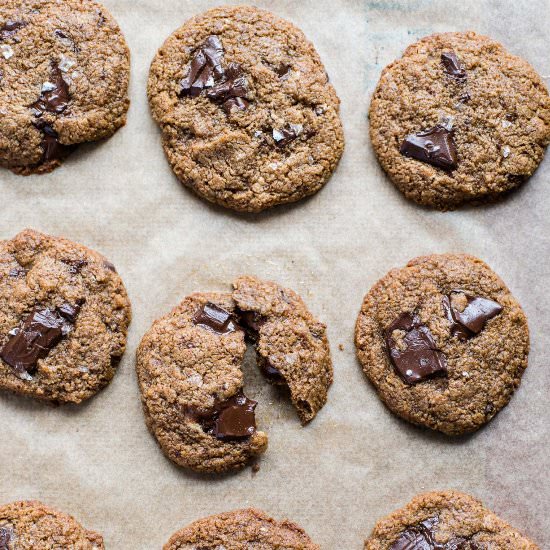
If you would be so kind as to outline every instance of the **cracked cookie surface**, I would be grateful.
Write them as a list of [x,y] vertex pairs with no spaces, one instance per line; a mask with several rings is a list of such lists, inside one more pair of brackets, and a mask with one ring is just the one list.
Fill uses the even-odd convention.
[[253,509],[243,509],[212,516],[196,521],[173,535],[163,550],[192,550],[200,548],[202,550],[247,550],[253,548],[259,550],[319,550],[319,546],[313,543],[304,530],[289,520],[277,521],[269,517],[261,511]]
[[66,239],[46,235],[33,230],[25,230],[12,239],[0,242],[0,388],[48,401],[79,403],[95,394],[110,382],[125,349],[127,331],[131,316],[131,307],[125,288],[113,265],[98,253]]
[[230,294],[214,293],[196,293],[187,297],[169,314],[156,321],[143,338],[138,348],[136,366],[146,424],[167,456],[177,464],[200,472],[220,472],[243,467],[267,448],[267,435],[256,430],[253,411],[255,404],[246,398],[242,399],[243,375],[241,367],[246,349],[244,333],[233,321],[234,303]]
[[233,298],[238,309],[240,321],[255,343],[258,365],[268,380],[277,385],[285,385],[289,388],[292,401],[303,424],[312,420],[327,401],[328,390],[333,380],[333,371],[328,340],[326,334],[326,326],[315,319],[309,311],[301,298],[294,291],[282,287],[272,281],[265,281],[249,276],[238,277],[234,284]]
[[103,6],[91,0],[3,0],[0,10],[0,165],[22,175],[48,172],[56,168],[77,144],[110,137],[119,128],[125,124],[129,102],[127,93],[129,80],[129,51],[119,26]]
[[22,501],[0,506],[0,548],[7,550],[61,550],[69,548],[73,550],[104,550],[103,538],[100,534],[85,529],[71,516],[59,512],[37,501]]
[[468,495],[454,491],[443,491],[419,494],[403,508],[394,512],[377,523],[370,537],[365,543],[365,550],[404,550],[413,549],[456,550],[539,550],[538,546],[482,505],[480,501]]
[[370,136],[374,149],[385,172],[406,197],[422,204],[443,210],[455,208],[463,204],[482,202],[493,199],[519,186],[536,170],[550,141],[550,96],[542,79],[526,61],[507,52],[503,46],[490,38],[472,32],[433,34],[408,47],[402,57],[385,68],[373,96],[370,108]]
[[472,256],[445,254],[420,257],[412,260],[403,268],[393,269],[372,287],[366,296],[356,323],[355,338],[358,358],[365,373],[388,408],[401,417],[411,422],[453,435],[474,431],[490,420],[508,403],[519,384],[528,361],[529,339],[527,320],[519,304],[499,277],[482,261]]
[[278,204],[293,202],[316,192],[326,183],[340,159],[345,144],[339,114],[339,100],[314,47],[295,26],[263,10],[242,6],[216,8],[191,19],[167,39],[152,63],[148,87],[149,101],[153,115],[161,129],[165,153],[177,177],[200,196],[212,202],[239,211],[257,212]]

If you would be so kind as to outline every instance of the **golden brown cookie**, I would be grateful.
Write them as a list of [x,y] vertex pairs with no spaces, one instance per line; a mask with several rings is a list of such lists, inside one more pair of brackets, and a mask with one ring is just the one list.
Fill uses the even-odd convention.
[[409,198],[421,204],[444,210],[457,207],[465,203],[486,201],[498,197],[519,186],[536,170],[550,141],[550,96],[542,79],[526,61],[507,52],[500,43],[472,32],[450,32],[429,36],[410,46],[401,58],[385,68],[374,94],[370,109],[370,134],[374,149],[383,168],[397,187]]
[[257,212],[278,204],[293,202],[316,192],[325,184],[336,167],[344,147],[343,131],[339,117],[339,100],[314,47],[296,27],[266,11],[247,6],[215,8],[191,19],[167,39],[152,63],[148,87],[148,95],[153,116],[161,128],[165,153],[178,178],[200,196],[212,202],[239,211]]
[[101,550],[105,549],[102,536],[95,532],[84,529],[73,517],[59,512],[37,501],[22,501],[0,506],[0,550]]
[[472,256],[445,254],[420,257],[412,260],[403,268],[394,269],[374,285],[365,298],[356,324],[355,339],[358,357],[365,373],[389,409],[410,422],[452,435],[475,431],[491,419],[508,403],[519,384],[528,361],[529,339],[527,320],[519,304],[499,277],[482,261]]
[[125,349],[127,331],[131,317],[131,307],[125,288],[113,265],[101,255],[83,246],[62,238],[49,236],[29,229],[20,233],[11,240],[0,241],[0,388],[48,401],[79,403],[95,394],[110,382]]
[[0,4],[0,165],[22,175],[48,172],[60,165],[62,160],[80,143],[108,138],[125,123],[129,102],[127,93],[129,80],[129,51],[119,26],[103,5],[91,0],[3,0]]
[[302,528],[287,520],[277,522],[259,510],[251,509],[243,509],[212,516],[196,521],[173,535],[162,550],[249,550],[253,548],[257,550],[319,550],[319,546],[313,543]]
[[408,504],[377,523],[370,537],[365,543],[365,550],[539,550],[539,547],[483,506],[480,501],[468,495],[453,491],[423,493],[417,496]]
[[190,295],[168,315],[156,321],[143,338],[137,352],[137,370],[146,422],[165,454],[177,464],[201,472],[219,472],[242,467],[267,449],[267,435],[256,430],[255,411],[257,403],[244,395],[242,365],[246,349],[245,332],[255,342],[259,366],[270,382],[289,388],[292,400],[303,423],[310,422],[326,401],[328,388],[332,381],[332,367],[325,326],[314,319],[297,294],[276,284],[245,275],[236,281],[233,295],[217,293]]

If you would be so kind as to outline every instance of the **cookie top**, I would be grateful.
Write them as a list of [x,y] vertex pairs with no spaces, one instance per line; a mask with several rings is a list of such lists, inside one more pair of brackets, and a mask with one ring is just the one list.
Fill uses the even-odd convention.
[[288,520],[276,521],[259,510],[251,509],[243,509],[208,517],[197,521],[174,534],[162,550],[189,550],[197,548],[204,550],[249,550],[252,546],[256,550],[319,550],[319,546],[312,542],[303,529]]
[[472,32],[460,33],[452,32],[431,35],[410,46],[401,58],[385,68],[375,91],[370,108],[370,134],[374,149],[383,168],[398,188],[409,198],[421,204],[445,210],[471,202],[480,202],[495,198],[520,185],[533,173],[541,161],[550,139],[550,97],[543,81],[526,61],[507,52],[501,44]]
[[55,169],[77,144],[109,137],[125,123],[129,102],[127,94],[129,79],[129,51],[121,31],[114,19],[102,5],[91,0],[3,0],[0,6],[0,165],[20,174],[44,173]]
[[483,506],[480,501],[468,495],[453,491],[445,491],[419,494],[404,508],[396,511],[377,523],[370,537],[365,543],[365,550],[511,550],[539,550],[535,544]]
[[95,532],[84,529],[73,517],[59,512],[37,501],[22,501],[0,506],[0,550],[61,550],[69,548],[73,550],[104,550],[103,536]]
[[528,363],[529,339],[527,320],[520,306],[500,278],[482,261],[472,256],[444,254],[416,258],[400,269],[394,269],[374,285],[365,298],[356,324],[355,339],[358,357],[363,369],[384,402],[394,413],[411,422],[453,435],[474,431],[487,422],[508,403]]
[[318,191],[330,177],[342,154],[344,142],[339,113],[339,100],[314,47],[294,25],[255,7],[217,7],[191,19],[169,37],[157,54],[151,66],[148,89],[149,101],[154,118],[161,127],[166,155],[178,178],[200,196],[212,202],[239,211],[257,212],[278,204],[293,202]]
[[62,238],[53,237],[29,229],[20,233],[11,240],[0,241],[0,388],[48,401],[78,403],[92,396],[110,382],[124,351],[128,326],[131,318],[131,308],[125,288],[113,265],[101,255],[83,246]]
[[326,402],[328,389],[333,380],[333,371],[328,340],[326,334],[326,326],[315,319],[309,311],[300,297],[294,291],[282,287],[272,281],[263,281],[255,277],[245,276],[237,279],[234,285],[233,297],[238,309],[240,322],[255,343],[258,365],[268,380],[275,384],[287,385],[290,390],[291,398],[301,420],[305,424],[313,419]]
[[219,472],[243,467],[254,457],[264,452],[267,446],[267,436],[256,429],[254,411],[256,403],[242,394],[243,382],[242,363],[246,349],[243,332],[236,324],[233,317],[234,305],[231,295],[218,293],[204,294],[195,293],[187,297],[169,314],[156,321],[143,338],[138,348],[136,366],[146,423],[169,459],[182,466],[204,472]]

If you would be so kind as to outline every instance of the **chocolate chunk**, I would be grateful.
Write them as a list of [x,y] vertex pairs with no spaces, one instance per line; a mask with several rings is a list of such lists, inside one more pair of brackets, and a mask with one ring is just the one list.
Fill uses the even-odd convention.
[[24,276],[27,274],[27,270],[21,266],[19,266],[12,268],[9,272],[9,276],[13,278],[19,278]]
[[291,68],[291,65],[283,63],[282,63],[277,67],[275,69],[276,74],[282,79],[285,80],[290,72]]
[[208,301],[204,306],[200,307],[193,316],[193,323],[204,328],[219,334],[225,334],[235,332],[237,328],[231,313]]
[[442,126],[436,126],[425,131],[408,135],[401,145],[400,150],[401,154],[443,169],[452,169],[456,168],[458,163],[456,147],[453,138],[453,133]]
[[240,323],[243,327],[251,340],[256,341],[258,338],[258,334],[261,328],[266,321],[266,318],[259,313],[254,311],[245,311],[239,310],[239,319]]
[[466,72],[462,64],[454,52],[445,52],[441,54],[441,61],[445,69],[446,73],[454,78],[461,79],[466,78]]
[[9,548],[9,544],[12,539],[12,533],[13,533],[11,529],[7,527],[0,527],[0,550],[10,550]]
[[181,87],[180,96],[186,96],[197,97],[206,88],[214,86],[215,82],[214,77],[221,78],[225,75],[221,64],[223,60],[223,47],[220,40],[217,36],[212,35],[207,38],[202,46],[197,49],[192,59],[186,75],[180,82]]
[[[415,384],[437,373],[447,373],[447,367],[445,355],[437,349],[433,336],[428,327],[422,324],[418,316],[410,313],[402,313],[386,330],[385,337],[388,353],[397,372],[408,384]],[[405,334],[399,342],[394,339],[394,331],[401,331]]]
[[73,327],[83,302],[80,302],[76,305],[64,304],[56,309],[46,308],[40,309],[36,307],[25,320],[21,328],[17,328],[10,332],[11,336],[0,351],[0,356],[6,363],[12,367],[21,378],[27,379],[35,370],[38,360],[45,358],[52,349],[71,331]]
[[15,35],[20,29],[28,25],[28,23],[20,21],[12,21],[8,20],[0,29],[0,41],[4,41]]
[[290,124],[280,129],[272,129],[272,136],[274,140],[276,145],[281,148],[284,147],[299,137],[303,132],[303,126],[300,124]]
[[88,263],[86,260],[78,260],[62,259],[61,261],[68,266],[68,269],[69,273],[74,274],[79,274],[81,271]]
[[232,107],[237,107],[245,110],[248,106],[248,101],[245,99],[248,92],[246,78],[240,64],[234,63],[230,63],[227,68],[223,79],[206,92],[207,97],[212,100],[222,102],[226,111],[230,111]]
[[70,100],[69,86],[64,79],[62,72],[56,64],[52,62],[51,71],[51,82],[44,83],[39,99],[34,103],[30,105],[36,117],[40,117],[46,112],[57,114],[61,114],[67,107]]
[[[501,305],[496,302],[489,299],[477,296],[471,296],[460,290],[455,290],[448,296],[444,296],[443,301],[443,307],[447,318],[451,324],[451,333],[461,339],[466,340],[480,333],[487,321],[495,317],[501,313],[503,309]],[[454,306],[452,298],[453,295],[462,295],[466,301],[466,307],[461,311]]]
[[272,384],[281,385],[286,384],[286,380],[280,371],[275,367],[273,365],[268,358],[265,358],[258,356],[258,364],[263,374]]
[[444,545],[441,545],[435,541],[435,529],[438,524],[438,518],[434,517],[426,520],[405,530],[390,547],[390,550],[444,550]]
[[205,414],[199,414],[195,412],[190,412],[191,417],[201,424],[204,431],[221,440],[240,440],[250,437],[256,430],[255,416],[254,411],[258,402],[249,399],[245,396],[241,389],[233,396],[227,400],[217,404],[214,408]]
[[42,144],[43,154],[40,164],[53,160],[61,159],[65,157],[76,148],[73,145],[69,146],[59,143],[59,136],[52,126],[41,120],[38,121],[33,123],[36,128],[42,131],[43,136],[41,146]]

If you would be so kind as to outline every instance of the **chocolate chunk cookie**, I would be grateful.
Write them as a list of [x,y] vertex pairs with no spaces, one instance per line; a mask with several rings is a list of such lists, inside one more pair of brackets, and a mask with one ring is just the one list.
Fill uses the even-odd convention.
[[465,203],[486,201],[497,197],[519,186],[536,170],[550,141],[550,97],[543,81],[526,61],[507,52],[504,47],[490,38],[469,32],[434,34],[410,46],[401,58],[385,68],[374,94],[370,109],[370,136],[380,163],[396,186],[409,198],[421,204],[444,210],[455,208]]
[[427,493],[418,495],[406,506],[377,523],[370,538],[365,542],[365,550],[538,550],[539,547],[483,506],[480,501],[468,495],[453,491]]
[[247,550],[253,548],[259,550],[319,550],[319,546],[313,543],[302,528],[287,520],[278,522],[271,518],[261,511],[253,509],[245,509],[220,514],[196,521],[173,535],[165,546],[163,550],[189,550],[193,549],[210,550]]
[[303,424],[312,420],[326,401],[328,388],[332,381],[332,366],[325,326],[314,319],[297,294],[276,284],[245,275],[235,282],[233,294],[191,294],[169,314],[157,321],[143,338],[137,352],[137,371],[147,425],[168,457],[179,465],[203,472],[218,472],[242,467],[267,449],[267,436],[256,429],[254,410],[257,404],[243,394],[243,375],[241,367],[246,349],[245,334],[255,343],[259,366],[269,382],[289,388],[292,401]]
[[137,351],[137,371],[146,422],[166,455],[177,464],[197,471],[219,472],[242,467],[254,457],[264,452],[267,447],[267,436],[256,429],[254,411],[256,403],[243,395],[243,377],[241,366],[246,349],[244,334],[234,320],[234,302],[229,294],[196,294],[187,297],[171,313],[156,321],[143,338]]
[[307,309],[302,299],[293,291],[282,287],[272,281],[262,281],[254,277],[246,276],[238,278],[234,285],[233,299],[236,303],[241,324],[255,343],[258,364],[269,382],[279,385],[287,385],[290,391],[291,398],[301,420],[305,424],[313,419],[326,402],[328,389],[333,381],[333,371],[328,340],[326,334],[326,326],[315,319]]
[[107,10],[99,3],[89,0],[2,0],[0,7],[0,165],[22,175],[49,172],[58,166],[77,144],[109,137],[125,123],[129,102],[127,94],[129,78],[129,50],[119,27]]
[[101,255],[83,246],[64,239],[50,236],[31,230],[25,230],[12,239],[0,242],[0,388],[48,401],[78,403],[92,396],[109,383],[124,351],[128,326],[131,318],[130,304],[124,286],[113,265]]
[[73,517],[59,512],[37,501],[22,501],[0,506],[0,550],[42,550],[63,549],[86,550],[101,550],[105,549],[102,536],[95,532],[84,529]]
[[344,145],[343,133],[339,115],[339,101],[313,46],[295,26],[267,12],[253,7],[240,6],[216,8],[191,19],[168,38],[153,61],[149,77],[148,94],[153,116],[161,128],[165,153],[178,178],[200,196],[210,201],[238,211],[257,212],[278,204],[293,202],[316,192],[326,183],[341,157]]
[[500,278],[482,261],[472,256],[446,254],[416,258],[400,269],[394,269],[373,286],[365,298],[356,325],[355,339],[358,357],[364,371],[386,405],[396,414],[410,422],[452,435],[475,431],[507,404],[519,383],[528,361],[529,339],[527,320],[520,306]]

